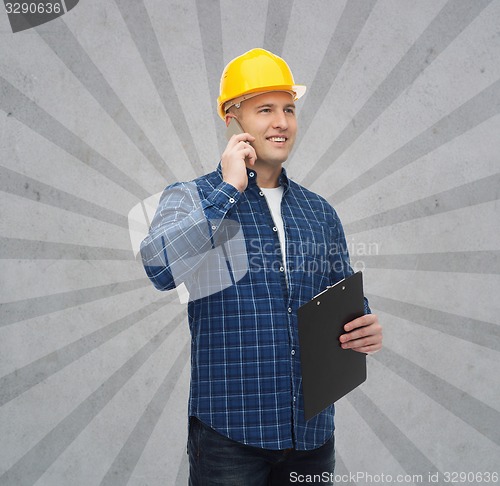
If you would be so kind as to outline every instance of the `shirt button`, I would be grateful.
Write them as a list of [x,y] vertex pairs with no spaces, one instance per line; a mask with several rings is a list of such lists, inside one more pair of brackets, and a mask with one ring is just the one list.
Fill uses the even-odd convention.
[[291,351],[292,356],[295,355],[295,351],[293,348]]
[[296,398],[294,395],[293,400],[293,402],[296,402]]
[[229,201],[232,205],[235,201],[235,199],[234,198],[230,198]]
[[284,272],[284,267],[280,267],[280,272]]
[[211,226],[212,230],[216,230],[217,227],[214,225]]
[[276,232],[277,232],[277,227],[273,227],[273,231]]
[[255,175],[255,173],[254,172],[250,172],[249,175],[250,177],[254,177]]
[[288,309],[288,313],[291,313],[292,312],[292,308],[289,307]]
[[264,194],[261,190],[259,193],[260,196],[264,196]]

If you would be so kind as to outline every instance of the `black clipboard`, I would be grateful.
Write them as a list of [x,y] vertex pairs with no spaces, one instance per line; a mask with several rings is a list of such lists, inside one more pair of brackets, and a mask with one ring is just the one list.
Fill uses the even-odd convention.
[[348,322],[365,314],[364,307],[362,273],[359,271],[323,291],[298,309],[298,323],[305,419],[310,419],[361,384],[366,380],[366,354],[340,347],[339,336],[345,333],[343,326]]

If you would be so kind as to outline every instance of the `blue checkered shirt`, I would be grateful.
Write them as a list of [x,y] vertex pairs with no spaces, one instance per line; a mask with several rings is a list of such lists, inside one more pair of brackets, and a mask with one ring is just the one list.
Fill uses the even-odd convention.
[[[163,194],[149,233],[141,246],[141,253],[146,272],[156,288],[162,290],[172,289],[182,281],[193,291],[196,283],[200,286],[200,274],[208,276],[202,260],[215,248],[216,235],[223,221],[236,222],[244,237],[246,271],[224,284],[220,277],[219,288],[211,283],[213,289],[188,303],[188,318],[192,338],[189,413],[227,437],[245,444],[262,448],[310,450],[321,446],[331,437],[334,430],[334,405],[307,422],[304,417],[297,321],[297,309],[322,290],[352,273],[344,233],[336,212],[326,200],[289,179],[283,169],[278,183],[284,187],[281,208],[286,238],[286,265],[283,264],[278,234],[264,195],[257,185],[255,171],[248,169],[248,188],[242,193],[223,180],[220,163],[217,170],[188,183],[177,183],[167,188]],[[231,255],[219,253],[215,256],[222,262],[220,274],[231,272]],[[197,196],[188,188],[188,184],[197,188]],[[178,264],[183,259],[189,258],[189,265]],[[367,301],[364,310],[370,312]]]

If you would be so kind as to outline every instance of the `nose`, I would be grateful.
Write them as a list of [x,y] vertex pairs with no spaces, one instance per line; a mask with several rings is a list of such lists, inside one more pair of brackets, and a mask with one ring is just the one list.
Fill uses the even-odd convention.
[[273,122],[273,128],[284,130],[288,129],[288,121],[285,113],[281,111],[277,111],[274,117]]

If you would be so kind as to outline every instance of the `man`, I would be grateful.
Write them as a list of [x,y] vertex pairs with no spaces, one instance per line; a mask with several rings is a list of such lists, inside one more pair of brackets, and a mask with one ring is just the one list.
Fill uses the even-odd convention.
[[[296,137],[297,125],[294,101],[304,93],[305,87],[295,85],[290,69],[282,59],[263,49],[253,49],[230,62],[222,73],[218,112],[227,125],[236,118],[244,132],[231,136],[217,170],[190,183],[173,184],[165,190],[148,235],[141,247],[142,258],[148,275],[158,289],[167,290],[185,282],[191,296],[188,312],[192,342],[189,437],[190,485],[284,485],[321,474],[323,479],[334,472],[334,406],[330,407],[307,422],[304,417],[296,310],[322,290],[352,273],[341,223],[333,208],[322,198],[289,179],[282,165],[288,158]],[[366,315],[347,324],[339,345],[365,353],[377,352],[383,343],[381,327],[365,301]]]

